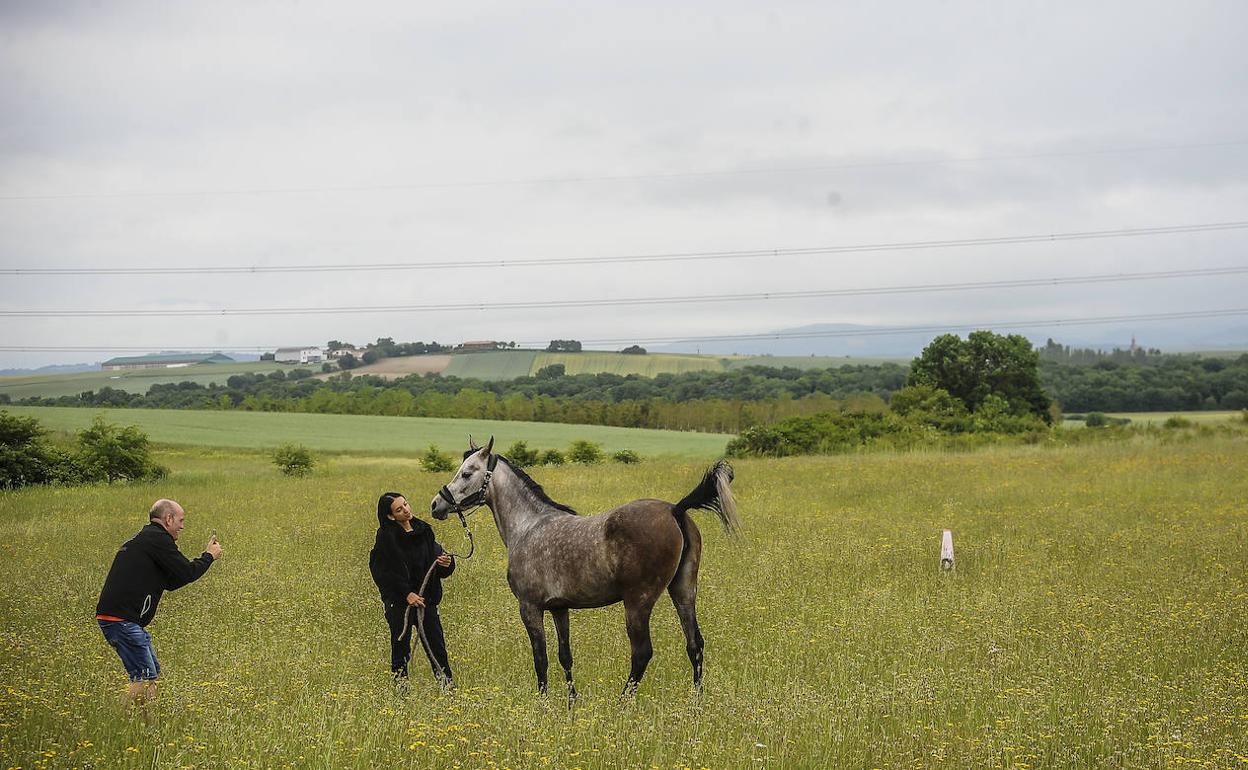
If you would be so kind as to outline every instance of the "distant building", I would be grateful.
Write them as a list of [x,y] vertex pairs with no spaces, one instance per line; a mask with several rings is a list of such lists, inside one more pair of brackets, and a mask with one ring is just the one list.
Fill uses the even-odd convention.
[[340,358],[344,355],[349,354],[356,358],[361,358],[365,350],[357,348],[353,346],[346,346],[326,351],[326,358],[330,360],[336,360]]
[[129,369],[172,368],[184,367],[199,364],[234,363],[234,359],[219,353],[163,353],[150,355],[118,357],[106,361],[101,364],[103,370],[108,371]]
[[456,347],[458,351],[465,352],[494,351],[506,345],[492,340],[483,340],[481,341],[467,341]]
[[278,348],[274,354],[276,363],[296,363],[303,364],[320,363],[325,360],[321,347],[310,346],[308,347],[292,347]]

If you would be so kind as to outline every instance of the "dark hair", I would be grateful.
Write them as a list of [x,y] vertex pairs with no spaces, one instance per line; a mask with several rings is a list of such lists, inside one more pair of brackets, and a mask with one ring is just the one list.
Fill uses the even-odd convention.
[[392,521],[389,517],[393,501],[397,498],[406,496],[400,493],[391,491],[383,493],[378,500],[377,507],[377,513],[379,524],[383,526],[388,522]]

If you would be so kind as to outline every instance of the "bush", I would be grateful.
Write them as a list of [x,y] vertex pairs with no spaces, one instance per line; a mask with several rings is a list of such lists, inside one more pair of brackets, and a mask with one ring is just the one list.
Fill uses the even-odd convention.
[[443,473],[454,471],[457,467],[452,458],[439,451],[437,447],[431,444],[421,459],[422,466],[426,471]]
[[510,462],[518,467],[529,467],[538,464],[540,457],[538,450],[530,450],[525,441],[515,441],[503,454]]
[[158,480],[167,477],[168,469],[151,460],[149,438],[135,426],[120,428],[97,417],[91,427],[80,432],[72,449],[59,447],[48,443],[45,430],[36,419],[13,416],[0,411],[0,488],[13,488],[37,484],[59,484],[70,485],[97,482]]
[[1084,418],[1085,426],[1091,428],[1096,428],[1105,427],[1110,423],[1107,417],[1104,413],[1098,412],[1092,412],[1087,414]]
[[562,452],[556,449],[550,449],[541,455],[541,463],[544,465],[553,465],[557,466],[565,464],[566,460]]
[[1183,417],[1175,415],[1166,419],[1163,424],[1163,428],[1170,429],[1191,428],[1194,424],[1192,421]]
[[313,373],[310,369],[295,368],[287,373],[287,378],[291,380],[300,380],[312,377]]
[[36,419],[12,415],[0,410],[0,488],[13,489],[29,485],[50,483],[56,476],[56,461],[51,448],[46,442],[46,431]]
[[567,454],[567,459],[574,463],[586,465],[591,465],[601,463],[604,456],[600,445],[586,440],[578,439],[573,442],[570,447]]
[[612,454],[612,460],[622,464],[635,464],[640,462],[641,458],[637,453],[630,449],[622,449]]
[[289,476],[303,476],[311,473],[315,462],[312,454],[305,446],[287,443],[279,447],[273,454],[273,463],[278,466],[283,474]]
[[82,478],[87,481],[131,481],[164,479],[168,474],[168,469],[155,463],[151,458],[149,438],[135,426],[120,427],[105,422],[102,417],[96,417],[91,426],[78,434],[78,446],[75,461],[80,467]]

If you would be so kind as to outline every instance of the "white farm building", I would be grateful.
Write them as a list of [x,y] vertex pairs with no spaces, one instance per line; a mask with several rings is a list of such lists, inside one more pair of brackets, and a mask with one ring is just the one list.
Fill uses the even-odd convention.
[[315,346],[309,347],[290,347],[278,348],[275,352],[275,361],[281,363],[296,363],[303,364],[320,363],[325,360],[322,348]]

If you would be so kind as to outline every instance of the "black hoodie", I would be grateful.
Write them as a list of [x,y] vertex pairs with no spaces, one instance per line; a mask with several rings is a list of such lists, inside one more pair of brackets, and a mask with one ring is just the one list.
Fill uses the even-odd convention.
[[97,606],[97,614],[116,617],[145,626],[151,622],[164,591],[177,589],[201,577],[213,563],[213,557],[206,552],[193,560],[188,560],[178,549],[172,536],[158,523],[150,523],[122,545],[115,557],[103,587]]
[[[408,593],[419,593],[421,582],[436,558],[445,551],[435,540],[432,527],[426,522],[413,518],[410,522],[413,528],[409,533],[393,520],[383,521],[377,530],[375,544],[370,554],[369,566],[373,578],[385,603],[405,604]],[[441,578],[450,576],[456,567],[453,560],[451,566],[435,568],[423,596],[427,606],[436,606],[442,598]]]

